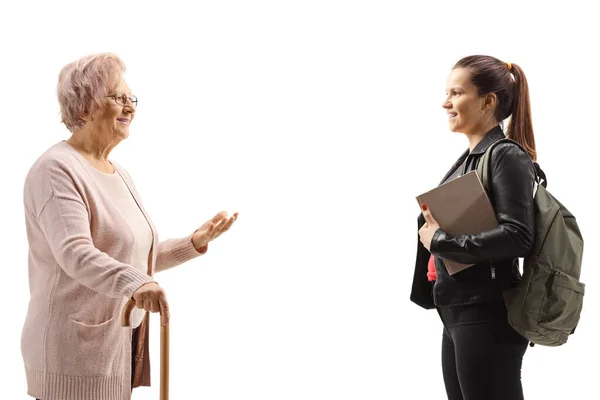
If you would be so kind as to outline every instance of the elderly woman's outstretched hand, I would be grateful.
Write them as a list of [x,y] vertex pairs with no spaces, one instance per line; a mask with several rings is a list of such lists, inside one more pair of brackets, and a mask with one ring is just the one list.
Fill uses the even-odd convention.
[[209,242],[215,239],[230,228],[237,218],[238,214],[237,212],[230,217],[227,216],[227,212],[223,211],[214,216],[213,218],[205,223],[195,231],[192,237],[193,245],[197,251],[202,251],[207,246]]
[[161,314],[161,325],[168,325],[170,315],[169,312],[169,308],[165,292],[157,283],[151,282],[143,285],[135,291],[132,297],[135,301],[137,307],[154,313],[159,311]]

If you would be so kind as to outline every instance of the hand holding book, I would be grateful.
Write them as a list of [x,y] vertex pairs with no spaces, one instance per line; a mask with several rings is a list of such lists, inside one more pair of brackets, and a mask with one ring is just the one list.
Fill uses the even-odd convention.
[[[455,237],[462,235],[476,234],[492,229],[498,225],[494,211],[476,171],[472,171],[464,175],[447,182],[427,192],[417,196],[417,200],[422,209],[426,223],[419,232],[421,242],[431,253],[431,246],[436,230],[441,229],[448,235]],[[450,276],[474,264],[463,264],[452,260],[442,259]]]
[[419,231],[420,240],[424,247],[429,251],[432,239],[434,234],[440,227],[436,220],[433,217],[430,210],[427,208],[426,204],[422,204],[422,213],[424,218],[426,222]]

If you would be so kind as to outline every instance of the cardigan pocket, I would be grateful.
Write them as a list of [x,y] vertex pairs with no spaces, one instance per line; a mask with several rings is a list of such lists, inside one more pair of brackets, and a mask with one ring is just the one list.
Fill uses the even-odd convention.
[[102,322],[98,324],[90,324],[79,321],[72,318],[69,318],[69,320],[77,325],[78,325],[85,328],[91,328],[91,329],[95,328],[99,328],[105,325],[107,325],[114,321],[115,317],[113,315],[113,317],[106,321]]
[[123,372],[114,369],[123,363],[119,360],[122,349],[122,341],[117,329],[122,329],[114,316],[112,318],[99,324],[92,325],[69,318],[69,329],[71,334],[71,340],[66,344],[69,360],[68,362],[77,368],[77,375],[94,377],[119,375]]

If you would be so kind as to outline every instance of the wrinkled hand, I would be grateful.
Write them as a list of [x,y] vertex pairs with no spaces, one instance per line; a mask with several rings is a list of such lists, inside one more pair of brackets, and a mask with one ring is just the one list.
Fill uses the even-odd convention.
[[195,231],[192,237],[193,244],[196,250],[200,251],[203,248],[208,245],[209,242],[215,239],[228,230],[239,216],[237,212],[230,217],[227,216],[227,212],[223,211],[214,216],[213,218],[205,223]]
[[135,301],[136,307],[155,313],[160,311],[161,315],[161,325],[167,325],[170,317],[168,304],[164,290],[155,282],[151,282],[143,285],[135,291],[132,297]]
[[424,217],[426,222],[419,231],[420,240],[424,247],[429,251],[430,251],[431,242],[434,234],[440,227],[433,217],[429,209],[428,210],[425,204],[422,208],[423,209],[422,213]]

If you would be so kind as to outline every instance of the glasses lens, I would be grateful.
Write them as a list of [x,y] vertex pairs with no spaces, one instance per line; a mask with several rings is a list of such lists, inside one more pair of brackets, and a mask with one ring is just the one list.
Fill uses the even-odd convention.
[[136,96],[128,96],[125,94],[115,94],[114,96],[110,96],[108,97],[113,97],[115,101],[118,105],[125,106],[130,102],[131,102],[134,107],[137,107],[137,103],[138,101]]

